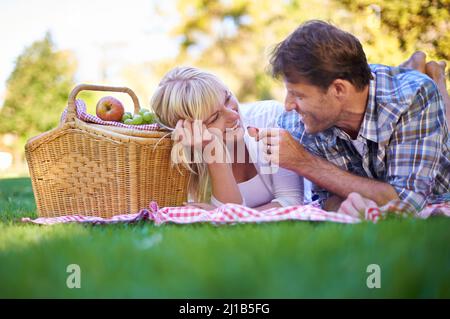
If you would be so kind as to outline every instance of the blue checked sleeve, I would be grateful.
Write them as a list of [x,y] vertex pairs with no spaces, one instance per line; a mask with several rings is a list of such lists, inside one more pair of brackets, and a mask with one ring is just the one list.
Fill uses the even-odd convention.
[[410,205],[413,211],[419,211],[425,206],[427,198],[432,194],[436,176],[440,168],[440,157],[442,153],[444,132],[446,124],[444,104],[435,84],[431,80],[424,83],[418,91],[407,111],[400,118],[398,122],[386,151],[387,173],[387,182],[393,186],[398,194],[399,198]]

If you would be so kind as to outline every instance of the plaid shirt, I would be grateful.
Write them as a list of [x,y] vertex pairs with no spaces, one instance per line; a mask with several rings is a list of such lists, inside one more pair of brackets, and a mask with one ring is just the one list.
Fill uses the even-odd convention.
[[[394,187],[402,201],[394,201],[390,203],[391,207],[400,209],[407,212],[417,212],[427,204],[442,202],[450,199],[450,143],[445,115],[445,106],[434,82],[424,74],[409,69],[376,65],[370,65],[374,79],[370,81],[368,102],[365,115],[357,139],[361,145],[361,151],[357,150],[348,134],[335,126],[314,135],[306,133],[298,115],[295,111],[283,113],[278,120],[278,126],[289,131],[293,137],[299,140],[308,151],[329,161],[342,169],[357,175],[371,178],[388,183]],[[331,194],[313,184],[312,189],[313,197],[323,202]]]

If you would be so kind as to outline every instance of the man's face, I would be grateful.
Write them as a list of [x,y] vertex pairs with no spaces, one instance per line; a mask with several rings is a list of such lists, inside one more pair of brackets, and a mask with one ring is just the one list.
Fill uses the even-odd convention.
[[341,112],[341,106],[337,99],[332,95],[329,88],[325,93],[320,87],[304,83],[292,83],[285,81],[285,86],[287,90],[287,94],[285,100],[285,107],[286,111],[290,111],[294,110],[299,113],[305,126],[305,129],[307,133],[313,134],[321,132],[335,125]]

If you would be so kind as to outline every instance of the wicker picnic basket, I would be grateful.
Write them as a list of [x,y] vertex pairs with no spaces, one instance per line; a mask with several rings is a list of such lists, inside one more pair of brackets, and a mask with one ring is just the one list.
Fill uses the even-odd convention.
[[134,213],[145,207],[153,200],[161,206],[180,206],[187,198],[187,186],[190,173],[181,168],[172,167],[170,159],[172,141],[167,131],[146,131],[87,123],[77,118],[75,100],[78,93],[83,90],[122,92],[130,95],[134,104],[135,114],[139,111],[139,103],[136,95],[129,88],[88,85],[83,84],[74,88],[69,97],[66,118],[58,127],[28,140],[25,146],[25,150],[39,217],[51,217],[80,214],[90,216],[110,217],[117,214]]

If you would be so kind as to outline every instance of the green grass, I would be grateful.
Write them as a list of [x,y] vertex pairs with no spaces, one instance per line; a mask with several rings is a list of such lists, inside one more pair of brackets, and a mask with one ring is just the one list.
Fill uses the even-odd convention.
[[[437,217],[427,220],[393,219],[374,224],[343,225],[330,223],[289,222],[252,225],[215,226],[207,224],[154,226],[148,223],[104,226],[70,225],[40,226],[19,223],[20,216],[36,217],[35,206],[30,180],[26,178],[0,180],[0,297],[99,298],[137,297],[152,298],[332,298],[344,297],[359,298],[399,297],[403,298],[450,297],[450,219]],[[70,264],[78,264],[81,268],[81,289],[69,289],[66,285],[67,274],[66,267]],[[368,264],[378,264],[381,268],[381,289],[368,289],[366,284]]]

